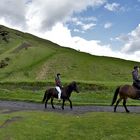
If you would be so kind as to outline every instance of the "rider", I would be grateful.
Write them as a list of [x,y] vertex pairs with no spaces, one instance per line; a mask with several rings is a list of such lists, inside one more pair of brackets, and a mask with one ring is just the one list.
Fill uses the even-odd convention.
[[60,73],[57,73],[57,74],[55,78],[55,83],[56,87],[55,87],[58,92],[58,100],[61,101],[61,94],[62,90],[61,92],[62,86],[60,77]]
[[139,76],[138,71],[139,73],[139,67],[138,66],[134,66],[134,68],[132,72],[133,84],[133,86],[139,89],[140,89],[140,83]]

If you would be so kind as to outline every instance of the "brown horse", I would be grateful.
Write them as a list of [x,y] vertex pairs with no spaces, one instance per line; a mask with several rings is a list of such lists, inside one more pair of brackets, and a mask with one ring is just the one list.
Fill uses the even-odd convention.
[[[126,107],[126,100],[127,100],[127,98],[131,98],[131,99],[134,99],[137,100],[140,99],[140,90],[137,89],[138,89],[131,85],[124,85],[119,87],[115,90],[114,96],[112,101],[112,104],[111,105],[113,105],[116,102],[116,105],[114,106],[114,112],[116,112],[116,109],[121,100],[123,100],[123,105],[126,111],[126,112],[129,112],[129,110],[127,109],[127,107]],[[117,100],[117,97],[119,93],[119,97],[118,100]],[[116,102],[116,100],[118,101]]]
[[[62,109],[64,109],[64,105],[66,99],[67,100],[70,102],[70,107],[72,110],[72,103],[70,99],[69,99],[71,95],[72,92],[75,91],[78,93],[79,93],[76,82],[74,82],[70,83],[70,84],[66,86],[62,89],[61,98],[63,101],[62,105]],[[47,108],[47,103],[50,98],[51,98],[51,104],[53,109],[55,109],[54,105],[53,104],[53,100],[54,98],[58,98],[58,93],[56,89],[55,88],[51,88],[47,90],[46,89],[43,100],[42,99],[43,104],[45,101],[45,108]]]

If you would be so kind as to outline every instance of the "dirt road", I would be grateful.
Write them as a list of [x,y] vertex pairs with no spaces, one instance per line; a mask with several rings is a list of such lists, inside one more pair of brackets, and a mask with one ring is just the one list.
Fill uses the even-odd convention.
[[[0,99],[0,110],[3,110],[4,109],[10,112],[18,111],[23,110],[33,110],[53,112],[65,113],[80,114],[90,112],[113,112],[113,106],[73,106],[73,107],[72,111],[69,106],[64,106],[65,108],[63,111],[61,108],[61,104],[59,105],[55,105],[56,109],[52,109],[52,108],[49,104],[47,109],[44,109],[44,104],[38,103],[25,102],[17,101],[1,101]],[[128,106],[129,111],[135,113],[140,113],[140,106]],[[118,112],[125,112],[124,108],[122,106],[118,106],[117,111]]]

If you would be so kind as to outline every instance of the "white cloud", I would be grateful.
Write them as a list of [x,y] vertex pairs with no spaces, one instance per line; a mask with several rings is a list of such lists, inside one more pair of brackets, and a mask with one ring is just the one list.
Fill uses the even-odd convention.
[[[82,33],[93,28],[93,27],[97,25],[94,23],[92,23],[98,20],[94,17],[81,18],[81,17],[78,18],[76,17],[73,18],[68,21],[73,23],[72,24],[76,25],[77,27],[78,25],[78,29],[79,27]],[[79,29],[78,30],[76,29],[75,31],[78,31]]]
[[90,29],[94,27],[95,26],[97,25],[93,23],[88,23],[90,24],[86,24],[82,26],[82,29],[85,31]]
[[10,23],[8,24],[15,25],[16,23],[16,26],[25,27],[26,25],[26,5],[24,0],[1,0],[0,5],[0,19],[5,20],[3,21]]
[[88,17],[76,17],[70,18],[70,21],[76,22],[76,21],[89,22],[96,22],[98,20],[95,16],[92,16]]
[[26,26],[35,30],[42,30],[42,31],[50,29],[57,23],[60,22],[66,22],[68,18],[72,16],[74,12],[75,13],[80,12],[87,9],[87,7],[92,7],[101,5],[105,3],[105,0],[75,0],[45,0],[47,1],[41,0],[1,0],[0,5],[0,19],[2,19],[2,18],[9,24],[19,26],[23,28],[27,27]]
[[140,50],[140,23],[135,29],[126,35],[124,35],[117,38],[119,39],[125,43],[123,48],[122,51],[122,52],[127,53],[132,53],[130,54],[136,53],[137,55]]
[[116,3],[112,3],[112,4],[107,3],[104,7],[108,10],[111,11],[116,11],[120,8],[120,4]]
[[83,21],[90,21],[88,22],[92,21],[93,22],[97,21],[97,18],[93,16],[89,17],[87,17],[81,18],[83,17],[79,18]]
[[80,30],[75,28],[73,31],[76,32],[80,32]]
[[37,17],[40,23],[40,24],[36,26],[41,27],[39,28],[43,30],[46,29],[51,29],[55,24],[59,22],[63,22],[67,21],[68,18],[74,13],[80,12],[84,10],[86,10],[86,8],[90,6],[92,7],[104,4],[105,0],[75,0],[46,0],[48,1],[40,0],[33,0],[29,10],[28,17],[29,22],[32,23],[32,19],[36,18],[34,19],[38,20],[36,19]]
[[123,34],[121,34],[121,35],[117,37],[114,39],[112,40],[116,40],[120,41],[125,42],[129,41],[129,37],[127,35]]
[[72,30],[75,32],[81,33],[85,33],[85,31],[75,28]]
[[62,46],[69,47],[74,49],[79,50],[82,52],[86,52],[92,54],[92,55],[107,56],[119,58],[126,59],[130,60],[139,61],[140,53],[140,51],[138,51],[133,54],[128,54],[124,52],[116,51],[112,50],[111,46],[109,44],[103,45],[102,45],[101,41],[97,40],[87,40],[83,38],[76,36],[71,36],[71,34],[70,30],[61,23],[57,23],[52,29],[51,31],[47,31],[44,35],[40,34],[35,34],[44,38],[46,38],[56,43],[61,45]]
[[111,22],[107,22],[106,24],[105,22],[104,28],[107,29],[111,28],[112,27],[112,23]]
[[72,37],[71,34],[70,30],[63,26],[63,24],[59,23],[57,25],[53,27],[51,31],[48,31],[46,32],[44,37],[63,46],[66,46],[74,49],[79,50],[83,52],[85,52],[97,55],[105,55],[109,54],[109,51],[111,54],[111,49],[109,45],[102,45],[100,44],[101,42],[97,40],[91,40],[89,41],[84,39],[77,36]]

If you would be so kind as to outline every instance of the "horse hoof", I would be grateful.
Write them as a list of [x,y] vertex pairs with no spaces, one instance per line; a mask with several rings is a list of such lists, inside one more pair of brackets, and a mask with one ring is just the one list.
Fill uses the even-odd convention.
[[130,111],[128,110],[125,112],[130,113]]

